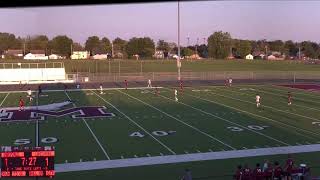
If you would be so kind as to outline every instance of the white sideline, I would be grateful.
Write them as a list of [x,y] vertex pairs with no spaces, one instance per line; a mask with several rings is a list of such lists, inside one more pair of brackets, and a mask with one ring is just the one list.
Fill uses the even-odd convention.
[[57,164],[55,166],[56,173],[79,171],[105,169],[125,167],[129,167],[150,165],[180,163],[198,161],[213,160],[224,159],[237,158],[250,157],[271,155],[290,154],[295,153],[299,153],[316,152],[320,151],[320,144],[315,144],[311,145],[293,146],[281,147],[263,148],[255,149],[237,150],[225,151],[213,152],[199,153],[176,155],[159,156],[151,157],[134,158],[111,160],[107,160],[84,162]]
[[[94,91],[99,89],[86,88],[88,89],[85,88],[83,89],[68,89],[66,90],[72,92],[77,91]],[[149,89],[154,89],[155,87],[150,88],[146,87],[135,87],[131,88],[127,88],[129,91],[130,89],[137,90],[142,89],[140,90]],[[22,91],[0,91],[0,95],[2,93],[26,93],[26,90]],[[64,92],[65,90],[42,90],[42,92]],[[127,89],[125,88],[103,88],[103,90],[122,90]],[[156,87],[160,89],[164,87]]]

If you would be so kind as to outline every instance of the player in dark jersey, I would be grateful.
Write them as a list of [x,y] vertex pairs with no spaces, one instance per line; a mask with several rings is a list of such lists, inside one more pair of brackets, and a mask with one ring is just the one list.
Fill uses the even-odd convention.
[[237,180],[241,180],[242,178],[242,172],[243,174],[242,170],[242,166],[240,164],[239,166],[238,164],[237,169],[234,175],[234,179]]
[[183,91],[183,83],[181,79],[180,82],[180,91]]
[[276,180],[281,180],[283,174],[283,170],[277,161],[273,164],[275,165],[273,171],[273,179]]
[[19,106],[19,111],[24,110],[24,103],[25,105],[24,101],[20,95]]
[[127,80],[125,80],[125,88],[127,91],[128,84]]
[[252,180],[263,180],[264,178],[264,176],[262,175],[264,175],[261,168],[259,162],[258,164],[257,162],[256,167],[253,171],[252,176],[253,177]]
[[292,155],[288,155],[288,159],[286,160],[286,164],[284,169],[285,173],[285,176],[287,180],[291,180],[291,177],[294,166],[294,162],[292,157],[290,156]]
[[264,176],[266,180],[272,180],[273,172],[273,168],[271,163],[268,163],[268,167],[266,168],[264,172]]
[[292,103],[292,96],[291,92],[288,92],[288,105],[291,105]]
[[245,164],[242,172],[242,179],[240,180],[251,180],[252,172],[250,168],[249,168],[247,164]]
[[159,90],[157,86],[155,86],[155,95],[158,96],[159,94]]

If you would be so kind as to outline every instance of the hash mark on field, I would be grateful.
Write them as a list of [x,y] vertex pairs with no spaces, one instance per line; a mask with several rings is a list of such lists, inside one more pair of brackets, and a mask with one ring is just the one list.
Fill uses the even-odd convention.
[[68,160],[65,160],[65,163],[68,163]]
[[259,147],[258,146],[254,146],[254,148],[258,149]]
[[124,159],[124,156],[121,156],[121,159]]
[[95,161],[96,161],[96,158],[92,159]]
[[211,149],[209,149],[209,152],[213,152],[213,150]]
[[243,147],[243,149],[248,149],[245,147]]
[[151,157],[151,155],[149,154],[146,155],[149,157]]
[[195,150],[199,153],[201,153],[201,151],[199,150]]
[[136,158],[138,158],[138,156],[136,155],[133,156]]
[[297,145],[301,145],[303,144],[297,143],[295,144]]
[[183,151],[187,154],[190,152],[187,151]]
[[164,154],[160,153],[161,156],[164,156],[162,155]]
[[311,143],[307,141],[305,143],[310,145]]

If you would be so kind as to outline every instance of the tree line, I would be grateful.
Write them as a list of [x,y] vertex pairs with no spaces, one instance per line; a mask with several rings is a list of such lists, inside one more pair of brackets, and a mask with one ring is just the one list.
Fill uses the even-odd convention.
[[[118,37],[111,41],[106,37],[91,36],[87,38],[84,46],[74,41],[69,37],[65,35],[60,35],[55,37],[50,40],[46,35],[38,35],[30,37],[21,38],[9,33],[0,33],[0,54],[2,54],[9,49],[22,49],[26,53],[30,52],[30,50],[44,50],[48,54],[58,54],[64,56],[70,56],[72,51],[76,51],[85,50],[90,51],[91,55],[111,53],[114,57],[127,58],[133,58],[133,56],[137,54],[142,58],[151,58],[155,53],[155,51],[162,51],[165,58],[170,55],[177,54],[178,49],[176,43],[160,40],[156,43],[149,37],[134,37],[128,40],[125,40]],[[273,41],[261,40],[250,40],[236,39],[232,38],[229,32],[216,31],[210,35],[207,40],[207,44],[200,44],[183,47],[181,47],[181,56],[190,56],[197,53],[200,57],[207,58],[224,59],[231,55],[238,58],[244,58],[247,54],[252,53],[258,54],[259,53],[268,54],[272,52],[277,52],[288,57],[297,57],[300,48],[301,54],[307,57],[315,59],[320,58],[320,44],[309,41],[298,42],[277,40]]]

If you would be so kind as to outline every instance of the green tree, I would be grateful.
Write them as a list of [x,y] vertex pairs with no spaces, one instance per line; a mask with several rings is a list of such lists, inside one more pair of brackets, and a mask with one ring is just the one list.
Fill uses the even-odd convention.
[[52,53],[54,53],[65,56],[70,56],[71,54],[71,45],[73,44],[73,40],[68,37],[64,35],[60,35],[55,37],[49,42],[49,46],[52,51]]
[[127,41],[124,40],[118,37],[117,38],[113,40],[113,51],[114,51],[113,53],[115,56],[120,53],[123,54],[123,57],[127,57],[126,48]]
[[285,43],[284,45],[283,41],[279,40],[274,40],[276,41],[271,41],[267,44],[269,44],[269,50],[272,51],[277,51],[281,53],[284,53],[285,51]]
[[197,50],[200,57],[204,58],[208,58],[208,48],[205,44],[201,44],[203,45],[198,46]]
[[103,49],[104,52],[107,53],[111,54],[112,48],[110,40],[108,38],[104,37],[103,39],[102,37],[101,44],[102,47],[100,48]]
[[293,42],[294,41],[289,40],[288,42],[287,40],[284,44],[284,53],[289,56],[296,56],[299,50],[298,44]]
[[208,39],[208,49],[209,57],[215,58],[218,59],[223,59],[227,57],[229,55],[231,46],[231,36],[228,32],[224,32],[220,31],[218,32],[214,32]]
[[48,37],[44,35],[39,35],[29,38],[28,37],[27,48],[28,51],[33,50],[47,50],[49,41]]
[[72,46],[72,50],[75,51],[82,51],[86,49],[79,43],[75,42],[74,42]]
[[126,46],[126,51],[128,55],[129,58],[132,58],[133,55],[137,54],[142,58],[148,58],[152,57],[154,53],[155,45],[152,39],[148,37],[141,38],[137,38],[135,37],[131,39],[130,39]]
[[159,40],[157,43],[157,50],[160,50],[165,52],[169,52],[170,51],[170,47],[168,42],[166,42],[163,40]]
[[194,54],[195,53],[192,49],[187,47],[183,47],[182,49],[181,47],[181,56],[190,56]]
[[316,43],[308,41],[305,41],[301,43],[302,49],[302,51],[307,57],[312,58],[318,58],[319,56],[319,45]]
[[[5,51],[9,49],[16,49],[19,44],[19,43],[16,38],[14,34],[4,33],[0,33],[0,53]],[[21,48],[20,46],[19,50]]]
[[90,51],[91,54],[94,55],[98,53],[102,53],[100,52],[103,51],[99,37],[95,36],[91,36],[90,38],[89,36],[85,43],[85,50]]
[[247,40],[234,40],[233,43],[234,41],[233,45],[234,49],[233,53],[234,52],[236,56],[240,56],[241,58],[245,58],[245,56],[249,54],[250,52],[251,54],[252,49],[251,42]]

